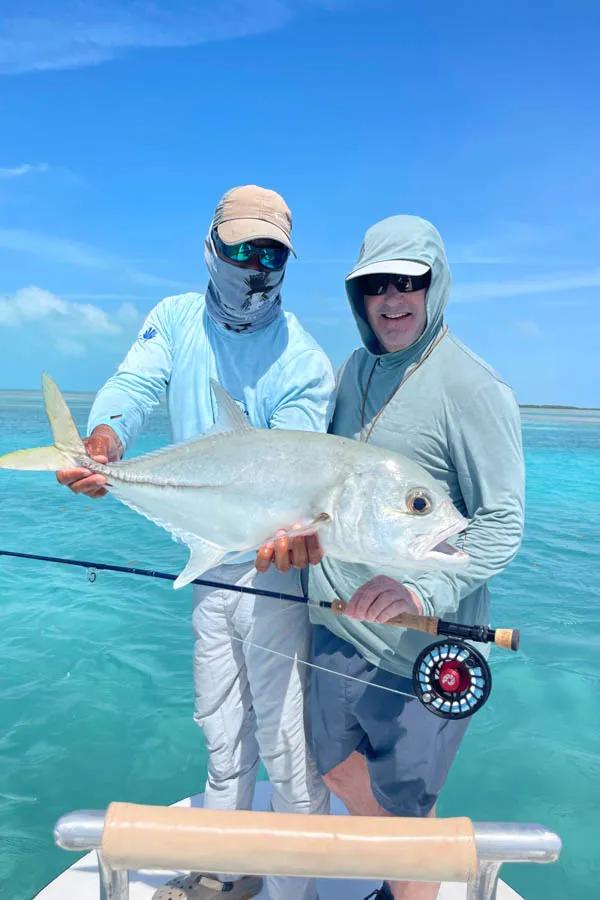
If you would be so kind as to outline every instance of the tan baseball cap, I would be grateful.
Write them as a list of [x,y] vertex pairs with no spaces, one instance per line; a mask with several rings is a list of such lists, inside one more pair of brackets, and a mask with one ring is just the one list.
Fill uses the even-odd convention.
[[216,227],[220,239],[227,244],[233,244],[252,239],[273,239],[283,244],[295,255],[291,241],[292,219],[291,213],[283,198],[277,192],[254,185],[247,185],[231,189],[220,200],[215,210],[212,224]]

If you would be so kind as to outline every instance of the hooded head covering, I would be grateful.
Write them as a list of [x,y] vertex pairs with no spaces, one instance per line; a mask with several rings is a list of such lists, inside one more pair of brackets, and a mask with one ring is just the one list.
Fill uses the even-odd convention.
[[275,192],[252,184],[228,190],[217,205],[205,243],[205,261],[210,277],[206,293],[207,310],[212,319],[230,330],[237,332],[251,332],[264,328],[274,320],[281,307],[280,289],[286,270],[268,271],[241,267],[225,261],[218,255],[213,238],[213,230],[217,228],[220,239],[229,244],[261,238],[275,239],[293,251],[291,240],[292,216],[283,198]]
[[[451,277],[443,242],[438,232],[432,224],[417,216],[399,215],[384,219],[373,226],[366,232],[356,264],[346,279],[346,291],[364,345],[371,354],[379,356],[385,354],[386,360],[407,363],[417,360],[436,337],[443,326],[443,316],[450,292]],[[426,295],[426,324],[422,335],[409,347],[390,353],[385,353],[367,319],[363,297],[356,279],[357,275],[368,266],[370,272],[388,272],[398,268],[388,264],[397,260],[405,260],[425,265],[431,269],[431,283]]]
[[206,293],[207,310],[212,319],[230,330],[237,332],[251,332],[266,327],[277,315],[281,307],[280,289],[286,269],[270,272],[236,266],[225,261],[218,255],[213,241],[211,224],[205,243],[205,261],[210,277]]

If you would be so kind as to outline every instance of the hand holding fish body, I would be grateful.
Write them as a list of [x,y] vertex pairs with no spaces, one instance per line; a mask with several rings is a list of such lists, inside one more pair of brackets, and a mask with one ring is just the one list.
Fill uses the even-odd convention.
[[173,586],[180,588],[220,562],[228,553],[254,550],[282,530],[291,536],[317,532],[323,552],[338,559],[380,567],[383,571],[453,567],[466,564],[469,558],[462,551],[444,552],[436,549],[440,543],[464,530],[468,522],[456,509],[442,487],[422,467],[399,454],[345,438],[317,433],[251,428],[234,400],[214,381],[213,388],[219,407],[219,417],[212,433],[126,461],[98,462],[89,455],[59,389],[47,375],[42,379],[46,408],[54,436],[54,446],[13,452],[0,457],[0,468],[56,471],[82,468],[107,478],[104,488],[125,504],[167,530],[176,539],[188,545],[191,558]]

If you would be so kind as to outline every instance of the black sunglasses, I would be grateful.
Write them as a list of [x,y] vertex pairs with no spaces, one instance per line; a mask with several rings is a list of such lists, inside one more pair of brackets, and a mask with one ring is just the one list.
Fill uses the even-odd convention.
[[226,244],[219,238],[216,228],[213,232],[213,239],[220,254],[231,261],[245,263],[255,258],[263,268],[272,271],[281,270],[285,265],[289,255],[289,249],[282,245],[274,246],[258,246],[250,240],[234,244]]
[[356,279],[358,283],[360,291],[363,295],[374,296],[384,295],[390,283],[394,286],[399,293],[409,293],[429,288],[431,281],[431,270],[428,271],[422,275],[415,275],[411,276],[393,273],[376,273],[360,277]]

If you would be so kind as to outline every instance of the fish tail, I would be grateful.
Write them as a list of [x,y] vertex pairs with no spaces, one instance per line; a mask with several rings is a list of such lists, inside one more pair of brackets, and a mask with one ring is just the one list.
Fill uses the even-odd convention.
[[87,456],[83,442],[63,396],[56,383],[46,373],[42,377],[43,394],[47,414],[54,437],[54,445],[11,452],[0,457],[0,468],[36,471],[54,471],[73,465],[76,457]]

